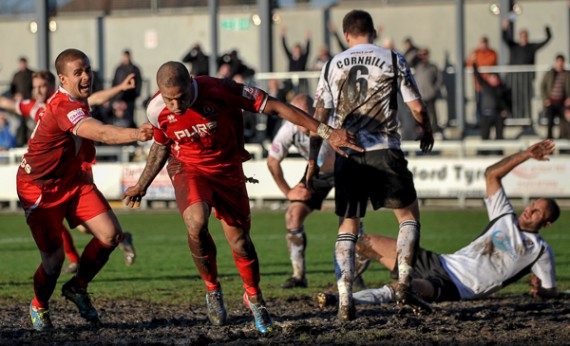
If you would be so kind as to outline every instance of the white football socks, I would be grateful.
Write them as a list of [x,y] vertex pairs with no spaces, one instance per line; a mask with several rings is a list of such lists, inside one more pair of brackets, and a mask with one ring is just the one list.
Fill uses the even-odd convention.
[[293,269],[293,277],[297,279],[302,279],[305,275],[305,258],[306,236],[304,226],[293,229],[287,230],[286,238],[291,261]]
[[358,236],[348,233],[341,233],[338,234],[335,246],[335,254],[336,260],[340,274],[337,280],[337,284],[339,295],[339,305],[348,305],[352,297],[352,286],[354,274],[354,267],[355,245]]
[[411,282],[411,276],[413,272],[413,266],[416,254],[416,250],[419,246],[420,231],[420,227],[419,223],[413,220],[408,220],[403,222],[399,226],[399,232],[397,240],[398,277],[398,282],[400,285],[409,286]]

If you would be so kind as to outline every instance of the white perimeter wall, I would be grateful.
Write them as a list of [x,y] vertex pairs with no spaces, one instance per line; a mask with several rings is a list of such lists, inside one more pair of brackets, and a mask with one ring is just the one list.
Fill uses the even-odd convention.
[[[438,158],[415,158],[409,158],[409,169],[413,172],[416,189],[420,198],[479,198],[484,196],[485,190],[484,172],[486,167],[497,161],[497,157],[456,159]],[[570,176],[570,158],[554,156],[549,162],[528,161],[516,168],[503,180],[504,186],[510,197],[517,198],[544,197],[570,198],[570,186],[567,181]],[[142,171],[144,164],[110,164],[100,163],[93,167],[95,183],[108,200],[119,200],[125,188],[134,184]],[[264,160],[243,163],[245,175],[259,180],[259,184],[247,184],[250,198],[259,202],[268,199],[285,199],[272,179]],[[0,166],[0,201],[10,201],[14,205],[17,200],[15,176],[18,166],[13,164]],[[146,198],[150,200],[174,200],[174,190],[164,169],[149,189]],[[290,184],[296,184],[301,178],[305,169],[305,161],[301,159],[286,159],[283,165],[285,177]]]

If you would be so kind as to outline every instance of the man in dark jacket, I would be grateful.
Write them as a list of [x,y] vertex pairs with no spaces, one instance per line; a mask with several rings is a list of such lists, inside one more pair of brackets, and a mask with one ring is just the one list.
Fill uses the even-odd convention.
[[129,74],[134,73],[135,75],[135,88],[122,92],[116,96],[115,101],[124,101],[127,105],[127,110],[124,118],[129,120],[130,126],[134,128],[137,127],[134,120],[136,99],[140,96],[142,84],[142,79],[140,69],[132,63],[130,51],[125,49],[123,52],[121,64],[116,69],[112,84],[114,86],[119,85]]
[[570,72],[564,69],[565,59],[563,55],[557,55],[554,67],[544,75],[541,84],[541,95],[545,109],[545,114],[548,120],[548,131],[547,138],[553,138],[554,117],[559,117],[559,138],[570,139]]
[[491,126],[495,127],[495,139],[503,139],[504,120],[508,114],[511,107],[510,92],[509,88],[503,83],[498,75],[493,73],[488,75],[487,79],[483,78],[479,72],[475,62],[473,68],[475,76],[481,87],[481,97],[480,101],[481,117],[481,121],[480,126],[482,139],[489,139]]
[[192,76],[209,75],[209,58],[202,50],[200,44],[196,43],[191,49],[183,58],[182,61],[185,63],[191,63],[191,68],[190,72]]
[[[519,40],[517,43],[510,37],[509,32],[510,23],[509,18],[505,18],[502,24],[502,37],[504,42],[508,45],[510,53],[510,65],[534,65],[537,51],[547,44],[552,37],[550,29],[547,25],[545,29],[546,38],[543,41],[534,43],[529,42],[528,37],[529,35],[527,30],[521,30],[519,33]],[[512,97],[513,103],[513,115],[519,118],[531,119],[531,100],[534,94],[533,89],[534,72],[517,72],[506,75],[508,85],[512,88],[513,93]]]

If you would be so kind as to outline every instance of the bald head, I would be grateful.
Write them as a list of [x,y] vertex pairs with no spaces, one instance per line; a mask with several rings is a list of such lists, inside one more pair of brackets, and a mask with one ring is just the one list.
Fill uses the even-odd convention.
[[186,67],[182,63],[174,61],[170,61],[163,64],[159,69],[157,73],[157,83],[159,88],[182,87],[189,85],[191,82],[191,77]]

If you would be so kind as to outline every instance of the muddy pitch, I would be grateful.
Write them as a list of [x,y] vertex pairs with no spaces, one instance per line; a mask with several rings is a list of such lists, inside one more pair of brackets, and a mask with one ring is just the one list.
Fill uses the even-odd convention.
[[54,300],[51,305],[51,317],[57,331],[49,335],[39,335],[32,330],[26,306],[7,302],[0,303],[0,345],[42,344],[63,345],[149,344],[158,345],[200,345],[215,344],[238,345],[309,345],[313,344],[390,345],[511,345],[515,344],[552,345],[570,344],[570,294],[565,294],[558,298],[545,301],[537,300],[527,295],[498,295],[492,298],[463,302],[435,304],[433,315],[416,317],[409,311],[399,312],[394,305],[378,306],[367,305],[358,307],[356,320],[345,323],[337,322],[335,308],[319,310],[313,296],[287,298],[268,301],[268,308],[274,318],[275,330],[271,336],[261,336],[255,329],[252,318],[241,302],[228,300],[226,304],[229,316],[228,326],[214,327],[207,322],[205,306],[156,304],[143,301],[124,300],[114,301],[94,297],[94,305],[98,309],[102,323],[101,328],[93,328],[84,322],[70,303],[60,300]]

